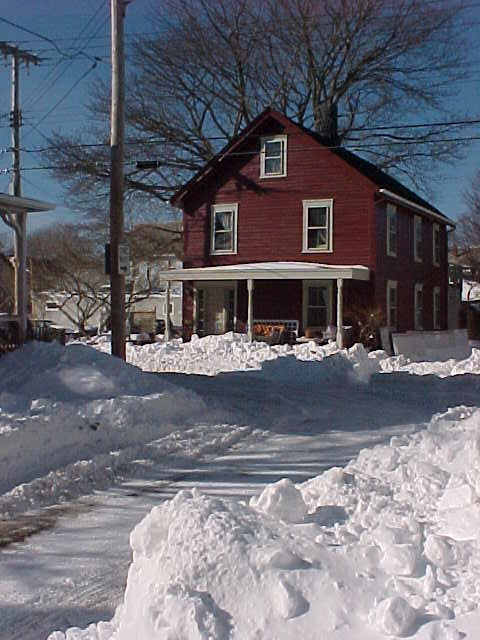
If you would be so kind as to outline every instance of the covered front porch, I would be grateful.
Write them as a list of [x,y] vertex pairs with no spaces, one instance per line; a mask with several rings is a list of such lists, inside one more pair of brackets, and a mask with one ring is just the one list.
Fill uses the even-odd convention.
[[255,338],[255,327],[262,323],[288,323],[291,327],[295,326],[297,335],[324,331],[329,327],[335,326],[335,337],[338,345],[343,347],[343,330],[345,315],[345,296],[349,305],[347,310],[350,316],[354,304],[353,300],[363,299],[364,305],[368,304],[370,272],[368,268],[360,265],[350,266],[295,262],[267,262],[208,267],[178,269],[161,272],[160,277],[168,282],[182,281],[184,285],[183,324],[186,337],[194,333],[201,335],[218,334],[232,331],[247,332],[250,341]]
[[27,215],[34,213],[41,213],[54,210],[56,205],[34,199],[0,193],[0,219],[14,231],[14,238],[14,308],[12,314],[0,314],[0,324],[4,327],[11,325],[16,326],[16,342],[23,343],[27,336],[27,316],[28,298],[27,275]]

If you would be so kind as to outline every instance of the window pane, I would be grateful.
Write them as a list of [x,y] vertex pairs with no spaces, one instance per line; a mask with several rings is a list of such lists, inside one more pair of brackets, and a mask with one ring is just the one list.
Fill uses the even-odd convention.
[[217,232],[215,235],[215,250],[232,250],[232,232]]
[[265,142],[265,154],[266,158],[276,157],[280,157],[282,153],[282,142],[280,141]]
[[232,227],[232,219],[233,215],[232,212],[216,212],[215,215],[215,231],[230,230]]
[[327,223],[327,207],[310,207],[308,210],[308,227],[326,227]]
[[307,325],[315,327],[326,327],[327,323],[327,312],[326,308],[309,308],[307,318]]
[[315,306],[320,307],[318,306],[326,307],[327,304],[326,299],[326,289],[322,287],[323,288],[317,287],[309,287],[308,292],[308,306]]
[[313,248],[317,248],[326,247],[327,241],[327,233],[325,229],[308,229],[308,247],[309,249]]
[[281,157],[276,158],[265,158],[265,174],[273,174],[282,173],[282,164]]

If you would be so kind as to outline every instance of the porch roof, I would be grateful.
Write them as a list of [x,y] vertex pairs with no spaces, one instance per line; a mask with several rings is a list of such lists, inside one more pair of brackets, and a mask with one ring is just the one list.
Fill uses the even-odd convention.
[[282,280],[286,279],[303,280],[315,280],[348,279],[368,281],[370,277],[370,271],[368,267],[360,265],[347,266],[343,265],[331,265],[303,262],[284,262],[264,262],[181,269],[175,269],[159,272],[158,276],[161,280],[170,281],[204,281],[239,280]]

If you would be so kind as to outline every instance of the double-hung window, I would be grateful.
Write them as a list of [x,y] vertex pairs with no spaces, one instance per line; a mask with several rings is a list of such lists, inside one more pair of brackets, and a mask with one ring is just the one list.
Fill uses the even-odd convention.
[[415,330],[422,330],[423,328],[423,284],[416,284],[414,291],[414,299],[415,321]]
[[395,330],[397,327],[397,313],[398,309],[397,294],[397,281],[393,281],[389,280],[387,283],[386,298],[387,296],[387,324],[389,328]]
[[303,252],[331,252],[333,249],[333,199],[326,200],[307,200],[303,201]]
[[386,211],[387,215],[387,227],[386,248],[386,252],[388,256],[397,257],[397,210],[396,206],[388,202]]
[[414,258],[416,262],[422,262],[423,258],[423,221],[421,216],[414,216]]
[[237,251],[237,228],[238,204],[228,204],[224,205],[212,205],[211,232],[211,254],[219,255],[226,254],[235,254]]
[[437,224],[433,224],[433,263],[436,267],[440,265],[441,250],[440,243],[440,226]]
[[285,177],[287,174],[287,135],[273,135],[275,136],[263,137],[261,140],[261,157],[260,178],[275,177]]
[[441,309],[440,304],[441,300],[440,295],[440,287],[436,286],[433,289],[433,323],[435,331],[441,329]]

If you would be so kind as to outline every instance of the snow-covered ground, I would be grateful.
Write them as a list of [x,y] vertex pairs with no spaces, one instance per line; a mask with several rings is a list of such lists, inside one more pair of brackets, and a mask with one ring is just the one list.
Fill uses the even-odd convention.
[[[0,638],[34,638],[50,636],[50,640],[251,639],[309,638],[373,640],[393,636],[430,640],[474,639],[480,624],[477,606],[480,594],[480,382],[480,351],[475,349],[466,361],[439,363],[412,363],[377,352],[368,354],[358,345],[348,351],[308,343],[294,347],[247,343],[242,335],[229,334],[182,344],[178,341],[129,348],[128,359],[141,370],[109,357],[107,342],[97,341],[96,349],[77,344],[67,347],[33,344],[0,360],[0,511],[0,540],[19,539],[22,526],[49,530],[6,547],[0,556]],[[128,562],[127,533],[140,518],[130,538],[133,560],[120,606]],[[170,372],[159,376],[146,371]]]

